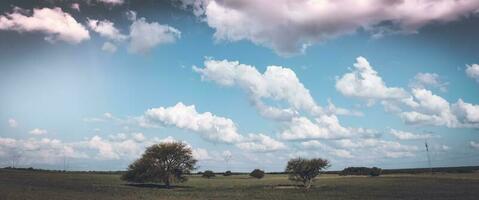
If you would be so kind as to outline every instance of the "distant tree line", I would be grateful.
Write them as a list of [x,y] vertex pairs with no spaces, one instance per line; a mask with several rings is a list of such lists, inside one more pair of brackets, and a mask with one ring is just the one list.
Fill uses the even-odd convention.
[[339,175],[343,176],[352,175],[357,175],[374,176],[378,176],[381,174],[382,170],[382,169],[375,167],[370,168],[366,167],[348,167],[339,172]]

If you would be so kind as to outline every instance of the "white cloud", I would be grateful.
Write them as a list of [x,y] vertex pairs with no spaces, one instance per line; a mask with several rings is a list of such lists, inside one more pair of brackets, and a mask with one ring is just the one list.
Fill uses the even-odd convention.
[[344,74],[343,76],[336,81],[336,89],[341,93],[346,96],[359,98],[371,101],[380,100],[390,100],[395,99],[399,100],[404,99],[409,97],[408,93],[404,89],[395,87],[388,87],[382,79],[369,63],[364,57],[358,57],[354,65],[354,69],[349,73]]
[[406,124],[417,125],[424,125],[445,126],[450,128],[471,127],[479,127],[479,105],[464,102],[460,98],[456,103],[452,104],[440,96],[434,94],[429,90],[421,86],[430,85],[445,85],[445,83],[441,83],[437,74],[433,73],[416,75],[415,79],[423,85],[412,87],[410,93],[399,87],[387,87],[382,79],[367,61],[364,57],[358,57],[353,71],[344,75],[336,81],[336,89],[344,95],[350,97],[354,97],[367,100],[369,104],[378,101],[383,105],[386,111],[397,114]]
[[425,139],[433,137],[431,134],[417,134],[409,132],[394,129],[390,129],[389,132],[389,133],[395,137],[400,140],[412,140]]
[[38,135],[36,136],[40,135],[44,135],[48,133],[48,131],[44,129],[34,128],[36,129],[34,129],[28,132],[33,135]]
[[141,19],[134,20],[130,27],[130,39],[129,50],[134,53],[145,53],[149,51],[153,48],[161,44],[173,43],[181,36],[181,32],[173,27],[166,25],[162,25],[156,22],[150,23],[146,22],[145,18],[139,18]]
[[[205,68],[193,67],[193,70],[201,75],[202,80],[210,80],[222,86],[238,86],[248,93],[252,102],[263,116],[275,119],[281,119],[290,118],[295,115],[296,110],[301,110],[310,112],[316,114],[321,112],[321,108],[316,103],[309,92],[299,80],[295,73],[291,69],[279,66],[268,66],[265,72],[262,74],[253,66],[241,64],[237,61],[219,60],[213,60],[209,59],[204,62]],[[277,101],[285,101],[292,109],[275,108],[264,104],[261,99],[271,99]]]
[[78,23],[70,14],[63,12],[62,8],[56,7],[52,9],[49,8],[33,9],[33,14],[30,16],[26,16],[30,11],[15,7],[13,12],[0,15],[0,30],[10,30],[20,32],[40,32],[47,35],[45,39],[51,42],[61,40],[73,44],[77,44],[90,38],[89,33],[82,24]]
[[35,138],[25,139],[20,139],[4,138],[0,137],[0,160],[14,160],[18,164],[29,165],[33,163],[49,163],[47,164],[57,163],[61,161],[65,158],[87,158],[88,156],[83,153],[78,151],[73,144],[65,143],[59,140],[55,139],[44,138],[40,139]]
[[282,55],[289,55],[304,51],[310,45],[340,36],[353,33],[362,28],[372,33],[376,36],[389,32],[414,33],[420,28],[427,24],[434,22],[447,22],[457,20],[465,16],[474,14],[479,7],[479,2],[475,0],[440,0],[436,1],[424,0],[409,1],[395,0],[390,1],[378,0],[367,0],[363,1],[351,0],[320,1],[302,0],[278,0],[273,3],[269,1],[239,0],[233,1],[211,0],[182,0],[186,7],[192,7],[194,13],[215,30],[214,37],[217,40],[235,41],[248,40],[256,44],[270,48]]
[[468,77],[469,76],[471,78],[475,79],[478,83],[479,81],[479,64],[473,64],[471,65],[467,65],[467,67],[465,71]]
[[105,42],[102,47],[101,49],[104,51],[105,51],[109,53],[114,53],[118,50],[117,49],[116,45],[110,42]]
[[411,87],[416,88],[426,88],[430,87],[434,88],[438,88],[440,91],[445,92],[447,91],[447,87],[448,83],[443,82],[438,74],[434,73],[419,73],[415,75],[414,79],[410,84]]
[[311,141],[302,142],[301,144],[303,148],[313,150],[324,152],[326,152],[335,157],[346,158],[352,158],[354,157],[350,151],[344,149],[340,149],[334,148],[330,146],[324,144],[316,140],[309,140]]
[[79,12],[80,12],[80,4],[78,3],[72,3],[70,7],[70,8]]
[[110,137],[112,139],[104,139],[97,135],[94,136],[84,143],[86,144],[81,147],[87,147],[85,148],[96,150],[97,152],[96,156],[93,156],[97,159],[104,160],[133,159],[139,157],[144,151],[147,146],[154,144],[155,140],[147,140],[142,133],[134,133],[129,136],[125,134],[119,133],[121,134],[114,135]]
[[14,128],[18,127],[18,123],[15,119],[11,118],[9,120],[8,118],[8,123],[9,127]]
[[469,144],[470,147],[475,149],[479,150],[479,143],[474,141],[470,141]]
[[101,36],[111,40],[117,41],[121,41],[127,39],[127,36],[123,35],[116,27],[115,29],[114,23],[108,20],[102,20],[88,19],[88,24],[89,28],[96,32]]
[[180,102],[172,107],[163,107],[150,109],[145,112],[144,118],[148,124],[153,124],[158,123],[162,125],[175,126],[179,128],[197,132],[204,138],[211,141],[220,142],[233,143],[241,140],[242,136],[237,132],[237,128],[233,121],[230,119],[214,115],[210,112],[198,113],[194,105],[187,106]]
[[346,139],[335,141],[336,144],[343,148],[348,149],[352,151],[361,151],[368,154],[366,156],[374,156],[378,155],[389,158],[394,158],[409,157],[414,156],[417,151],[419,150],[417,146],[408,145],[404,145],[398,142],[382,140],[378,139],[369,138],[367,139],[355,139],[357,140]]
[[451,111],[449,102],[439,96],[435,95],[430,91],[425,89],[418,89],[414,88],[412,91],[414,98],[417,102],[417,106],[414,107],[414,111],[410,111],[404,112],[400,114],[401,118],[408,124],[426,124],[439,126],[456,127],[460,125],[455,115]]
[[249,134],[247,138],[246,138],[241,142],[236,144],[236,146],[243,150],[257,152],[265,152],[281,150],[286,148],[286,145],[266,135],[262,134]]
[[331,116],[323,115],[315,120],[314,122],[305,117],[298,117],[294,118],[288,123],[287,127],[281,134],[281,138],[287,140],[293,140],[316,139],[335,139],[347,137],[351,136],[351,130],[340,125],[338,120],[336,116],[332,115]]
[[118,159],[120,158],[118,154],[114,152],[112,145],[106,141],[105,141],[99,136],[93,136],[88,142],[89,147],[92,148],[97,149],[99,152],[98,158],[103,159]]
[[464,102],[461,98],[456,103],[452,105],[452,111],[463,123],[468,124],[479,124],[479,105],[476,105],[469,103]]
[[105,4],[114,6],[121,5],[124,3],[124,0],[97,0],[97,1]]
[[207,150],[202,148],[197,148],[192,150],[193,157],[198,160],[209,160],[213,158],[209,155],[209,154]]
[[132,133],[132,136],[134,140],[138,142],[142,142],[145,141],[146,138],[145,137],[143,133]]

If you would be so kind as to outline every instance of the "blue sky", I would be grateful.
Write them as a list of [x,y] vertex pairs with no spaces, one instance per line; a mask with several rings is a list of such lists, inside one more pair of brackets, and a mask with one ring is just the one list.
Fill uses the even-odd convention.
[[[444,0],[435,2],[424,1],[383,4],[372,0],[355,9],[343,5],[352,2],[279,1],[269,10],[266,2],[240,1],[236,4],[231,1],[145,1],[141,3],[119,0],[99,1],[13,1],[0,3],[0,165],[57,169],[64,169],[64,159],[69,170],[122,170],[149,145],[160,142],[178,140],[188,143],[199,161],[200,169],[247,171],[257,168],[280,172],[288,159],[298,156],[327,158],[332,161],[332,169],[341,169],[348,166],[375,166],[386,168],[428,167],[424,144],[427,138],[433,166],[452,166],[477,165],[479,149],[479,67],[478,10],[479,3],[473,0],[455,1]],[[336,11],[347,13],[341,18],[334,15]],[[422,8],[428,8],[429,16],[424,16]]]

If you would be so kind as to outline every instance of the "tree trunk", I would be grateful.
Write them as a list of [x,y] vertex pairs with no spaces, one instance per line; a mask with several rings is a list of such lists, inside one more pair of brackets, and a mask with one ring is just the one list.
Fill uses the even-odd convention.
[[170,188],[170,181],[168,176],[164,181],[164,183],[166,187],[166,188]]
[[305,189],[308,190],[311,188],[313,179],[310,179],[306,181],[305,185]]

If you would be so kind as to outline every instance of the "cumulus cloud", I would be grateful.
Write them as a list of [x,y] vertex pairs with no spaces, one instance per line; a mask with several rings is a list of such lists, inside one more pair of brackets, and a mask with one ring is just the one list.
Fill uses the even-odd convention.
[[287,128],[281,132],[281,138],[287,140],[293,140],[316,139],[334,139],[351,136],[351,132],[346,128],[340,125],[338,120],[336,116],[327,116],[325,115],[316,119],[314,122],[309,119],[305,117],[301,117],[293,118],[288,124]]
[[129,134],[119,133],[115,135],[111,135],[108,140],[108,138],[103,138],[100,136],[96,135],[92,137],[86,141],[80,143],[78,146],[85,148],[94,150],[97,152],[94,158],[102,160],[112,160],[125,159],[127,160],[136,158],[140,156],[144,151],[146,147],[156,143],[160,143],[165,141],[158,138],[153,138],[147,140],[143,133],[133,133]]
[[478,83],[479,81],[479,64],[473,64],[471,65],[467,65],[467,67],[465,71],[468,77],[475,79]]
[[102,20],[88,19],[88,25],[90,29],[96,32],[101,36],[111,40],[117,41],[121,41],[126,39],[128,37],[124,35],[114,26],[114,23],[108,20]]
[[197,132],[204,138],[211,141],[231,143],[239,141],[243,138],[237,131],[237,127],[231,119],[217,116],[209,112],[198,113],[194,105],[187,106],[180,102],[175,105],[176,106],[155,108],[147,110],[144,115],[144,119],[149,123],[157,123],[168,126],[174,126],[179,128]]
[[349,97],[354,97],[363,99],[371,101],[380,100],[398,99],[399,100],[407,98],[409,95],[404,89],[396,87],[388,87],[382,79],[378,74],[372,67],[365,57],[358,57],[354,65],[354,69],[349,73],[344,74],[342,77],[336,80],[336,89],[342,94]]
[[30,11],[15,7],[11,13],[7,13],[3,15],[0,15],[0,30],[10,30],[20,32],[39,32],[47,35],[44,39],[51,42],[58,41],[64,41],[73,44],[77,44],[90,38],[89,33],[83,25],[79,23],[69,14],[65,12],[59,7],[49,8],[33,9],[33,14],[29,15]]
[[117,49],[116,45],[110,42],[106,42],[103,44],[101,49],[106,52],[110,53],[114,53],[118,50]]
[[309,140],[311,141],[306,141],[301,143],[301,146],[306,149],[314,149],[314,150],[326,152],[331,155],[335,157],[346,158],[352,158],[354,157],[350,151],[343,149],[334,148],[328,145],[326,145],[316,140]]
[[124,2],[124,0],[96,0],[99,2],[104,3],[104,4],[113,6],[122,5]]
[[246,138],[241,142],[235,145],[241,149],[248,151],[257,152],[265,152],[281,150],[286,148],[286,145],[266,135],[262,134],[249,134],[247,138]]
[[198,160],[209,160],[213,158],[209,155],[209,152],[205,149],[201,148],[197,148],[192,150],[193,157]]
[[390,129],[389,132],[391,135],[400,140],[412,140],[425,139],[433,137],[431,134],[418,134],[405,131],[398,130],[394,129]]
[[460,120],[467,124],[479,124],[479,105],[476,105],[469,103],[464,102],[461,98],[457,102],[452,105],[452,111],[459,119]]
[[412,124],[427,124],[441,126],[441,125],[449,127],[456,127],[459,125],[457,119],[451,110],[449,102],[438,95],[434,95],[431,91],[424,89],[413,89],[412,92],[417,104],[413,111],[404,112],[400,114],[401,118],[407,123]]
[[243,135],[238,132],[238,127],[231,119],[223,117],[217,116],[209,112],[199,113],[194,105],[186,105],[180,102],[171,107],[160,107],[147,110],[144,115],[140,119],[140,125],[144,127],[171,126],[197,133],[202,137],[208,141],[234,144],[239,148],[244,150],[256,152],[264,152],[281,150],[287,147],[284,144],[264,134],[253,134]]
[[181,36],[181,32],[175,28],[167,25],[163,25],[155,22],[148,23],[144,18],[136,19],[136,15],[134,20],[130,27],[130,38],[129,51],[136,53],[145,53],[149,51],[153,48],[159,45],[163,44],[172,43],[176,41]]
[[440,76],[438,74],[434,73],[419,73],[415,75],[414,79],[410,84],[411,87],[416,88],[427,88],[429,87],[436,88],[443,92],[446,92],[448,83],[442,81]]
[[28,132],[31,134],[34,135],[44,135],[48,133],[48,131],[44,129],[34,128],[36,129],[34,129]]
[[[204,63],[204,68],[194,66],[193,70],[201,75],[201,80],[210,80],[222,86],[231,87],[236,86],[246,91],[252,104],[259,112],[261,116],[281,122],[285,124],[285,128],[281,133],[281,138],[288,140],[297,140],[315,138],[322,138],[327,139],[348,137],[353,132],[365,130],[361,129],[346,128],[340,125],[339,121],[336,114],[349,115],[360,115],[360,113],[337,107],[329,100],[329,106],[325,110],[317,104],[306,87],[301,82],[293,70],[279,66],[268,66],[263,74],[253,66],[239,63],[238,61],[218,60],[207,59]],[[267,100],[280,104],[287,105],[285,107],[273,106],[266,104]],[[309,117],[315,118],[312,121]]]
[[11,160],[16,163],[25,164],[35,164],[33,163],[49,164],[56,163],[63,160],[65,158],[87,158],[88,156],[84,153],[77,150],[74,145],[60,141],[61,140],[55,139],[44,138],[38,139],[34,138],[26,139],[22,139],[4,138],[0,137],[0,159],[5,160]]
[[348,149],[354,151],[360,151],[367,152],[368,156],[380,155],[384,157],[391,158],[411,157],[415,155],[415,153],[419,150],[417,146],[409,145],[405,145],[398,142],[378,139],[369,138],[367,139],[357,139],[353,140],[349,139],[346,139],[335,141],[336,144],[343,148]]
[[8,123],[9,127],[14,128],[18,127],[18,123],[15,119],[11,118],[9,120],[8,118]]
[[[345,74],[336,81],[336,89],[345,96],[358,98],[367,100],[369,104],[380,100],[386,111],[397,114],[406,124],[417,125],[424,125],[445,126],[450,128],[473,127],[478,127],[479,109],[479,105],[463,102],[462,98],[452,104],[442,97],[435,94],[424,87],[412,87],[410,93],[401,87],[388,87],[382,79],[365,58],[359,56],[352,72]],[[421,84],[425,85],[444,84],[439,82],[435,73],[416,75],[416,80],[421,80]]]
[[72,3],[70,7],[72,9],[78,11],[76,12],[80,12],[80,4],[78,3]]
[[[377,36],[388,32],[415,33],[420,28],[427,24],[434,22],[450,22],[475,13],[479,7],[479,2],[475,0],[440,0],[436,1],[424,0],[411,1],[395,0],[390,1],[376,0],[359,1],[355,0],[316,1],[304,0],[278,0],[273,3],[269,1],[239,0],[181,0],[184,7],[193,8],[193,12],[215,30],[214,37],[217,40],[235,41],[248,40],[256,44],[270,48],[281,55],[290,55],[302,52],[310,45],[340,36],[353,33],[360,29],[366,30]],[[383,24],[392,24],[387,26]]]
[[[255,106],[263,116],[275,119],[285,119],[290,118],[295,115],[297,110],[307,111],[313,113],[317,113],[321,112],[321,108],[316,103],[309,92],[299,80],[294,71],[288,68],[277,66],[268,66],[265,72],[261,73],[253,66],[241,64],[237,61],[219,60],[215,60],[207,59],[204,63],[205,67],[201,68],[194,66],[193,70],[201,75],[202,80],[210,80],[220,85],[229,87],[233,86],[237,86],[246,91],[249,95],[251,100]],[[270,99],[278,101],[285,101],[293,110],[289,109],[275,108],[267,105],[262,102],[263,99]]]
[[471,141],[470,140],[469,145],[471,148],[479,150],[479,142]]

